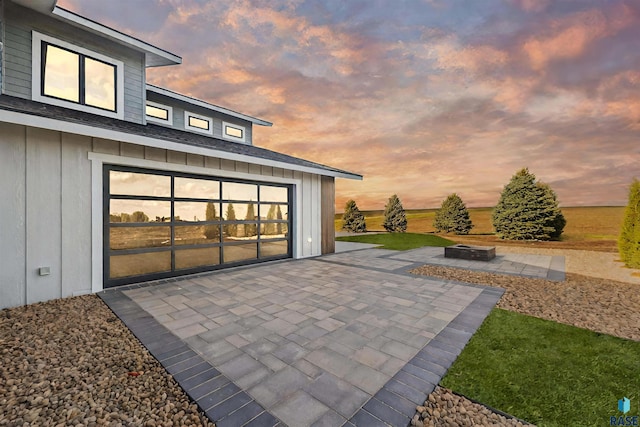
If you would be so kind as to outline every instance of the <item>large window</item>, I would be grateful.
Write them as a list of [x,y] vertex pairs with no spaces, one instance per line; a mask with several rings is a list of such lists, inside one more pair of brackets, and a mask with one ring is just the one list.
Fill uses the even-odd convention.
[[291,187],[268,183],[241,181],[149,170],[111,166],[105,166],[104,225],[104,257],[105,287],[245,264],[291,256]]
[[33,66],[32,91],[33,99],[40,101],[117,118],[123,118],[123,63],[91,51],[39,33],[33,32]]

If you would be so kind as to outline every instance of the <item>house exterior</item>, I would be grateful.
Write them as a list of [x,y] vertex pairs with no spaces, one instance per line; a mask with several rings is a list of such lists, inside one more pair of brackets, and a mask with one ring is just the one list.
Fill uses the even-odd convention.
[[278,259],[311,257],[335,251],[333,229],[335,178],[362,179],[359,175],[254,146],[252,128],[272,123],[145,83],[147,68],[181,64],[179,56],[58,7],[55,0],[0,0],[0,276],[0,308],[95,292],[110,287]]

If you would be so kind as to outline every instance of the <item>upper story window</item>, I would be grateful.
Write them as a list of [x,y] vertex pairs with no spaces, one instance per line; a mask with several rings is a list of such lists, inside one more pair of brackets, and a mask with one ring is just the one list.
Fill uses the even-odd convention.
[[208,134],[211,135],[213,134],[213,122],[212,118],[185,111],[185,129]]
[[172,107],[150,101],[146,101],[146,117],[147,121],[155,122],[172,126],[173,124],[173,111]]
[[32,43],[32,96],[34,100],[115,118],[123,119],[124,99],[124,66],[122,62],[37,32],[33,32]]
[[241,142],[246,142],[246,131],[245,127],[225,122],[223,122],[223,136],[224,138]]

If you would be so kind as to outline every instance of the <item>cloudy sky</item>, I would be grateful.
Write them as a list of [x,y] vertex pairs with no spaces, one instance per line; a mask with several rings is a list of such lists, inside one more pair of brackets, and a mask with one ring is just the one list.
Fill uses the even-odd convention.
[[183,57],[183,65],[148,70],[149,82],[273,122],[274,127],[254,127],[254,144],[362,174],[364,181],[337,180],[337,205],[340,211],[347,198],[354,198],[361,209],[381,209],[392,193],[397,193],[406,208],[437,207],[448,194],[456,191],[469,206],[493,206],[502,188],[519,168],[526,167],[556,190],[562,206],[626,204],[627,189],[634,176],[640,177],[640,2],[633,0],[342,0],[319,1],[303,0],[212,1],[198,0],[58,0],[58,5],[140,38]]

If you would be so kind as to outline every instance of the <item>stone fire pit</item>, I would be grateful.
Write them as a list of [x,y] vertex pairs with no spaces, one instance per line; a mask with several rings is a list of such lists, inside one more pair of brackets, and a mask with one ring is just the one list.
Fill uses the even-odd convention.
[[489,261],[495,257],[495,247],[479,246],[474,246],[458,244],[451,246],[445,247],[445,258],[453,258],[469,260]]

